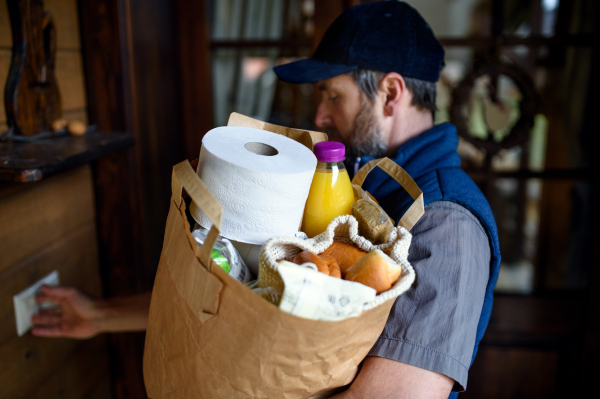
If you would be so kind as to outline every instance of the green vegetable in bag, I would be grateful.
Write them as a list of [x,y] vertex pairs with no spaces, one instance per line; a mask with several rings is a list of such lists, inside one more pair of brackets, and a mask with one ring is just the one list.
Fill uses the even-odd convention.
[[222,249],[220,248],[216,247],[212,249],[211,253],[211,257],[215,263],[219,266],[227,273],[229,273],[231,269],[229,263],[224,255],[218,251]]

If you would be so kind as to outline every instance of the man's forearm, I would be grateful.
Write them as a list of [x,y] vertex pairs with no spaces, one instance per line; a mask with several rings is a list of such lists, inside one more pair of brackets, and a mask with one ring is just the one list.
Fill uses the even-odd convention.
[[446,399],[451,391],[454,381],[447,376],[407,364],[384,358],[372,356],[366,358],[362,368],[357,377],[348,390],[332,398],[339,399],[375,398],[382,399],[414,398],[419,399]]

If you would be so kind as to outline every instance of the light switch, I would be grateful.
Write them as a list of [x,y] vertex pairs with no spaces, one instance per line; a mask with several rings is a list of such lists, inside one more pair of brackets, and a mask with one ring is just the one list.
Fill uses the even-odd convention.
[[40,292],[40,286],[45,285],[59,285],[59,274],[56,270],[51,273],[19,293],[13,297],[16,323],[18,336],[24,335],[32,326],[31,317],[38,312],[41,306],[35,300],[36,295]]

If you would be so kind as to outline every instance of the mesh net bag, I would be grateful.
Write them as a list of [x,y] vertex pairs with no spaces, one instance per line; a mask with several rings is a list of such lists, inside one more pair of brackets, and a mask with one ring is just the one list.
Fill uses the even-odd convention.
[[284,284],[277,270],[279,260],[292,257],[305,249],[319,255],[332,245],[334,241],[352,244],[365,251],[370,252],[376,249],[380,249],[402,268],[402,273],[391,289],[380,294],[372,301],[365,304],[363,311],[370,309],[398,296],[407,290],[413,283],[415,276],[414,270],[407,259],[412,236],[403,226],[395,227],[388,236],[388,242],[376,245],[358,234],[358,221],[351,215],[344,215],[336,218],[330,223],[324,232],[310,239],[304,240],[293,237],[275,237],[266,242],[260,253],[258,283],[258,287],[273,287],[283,293]]

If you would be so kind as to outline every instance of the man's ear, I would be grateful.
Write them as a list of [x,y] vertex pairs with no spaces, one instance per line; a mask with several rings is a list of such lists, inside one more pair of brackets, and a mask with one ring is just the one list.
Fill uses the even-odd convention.
[[383,111],[385,116],[393,116],[396,112],[403,99],[407,96],[408,92],[404,79],[399,73],[391,72],[384,76],[380,84],[381,90],[384,96],[384,107]]

